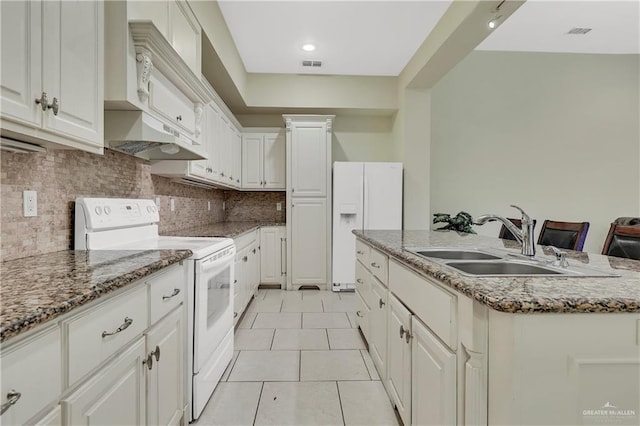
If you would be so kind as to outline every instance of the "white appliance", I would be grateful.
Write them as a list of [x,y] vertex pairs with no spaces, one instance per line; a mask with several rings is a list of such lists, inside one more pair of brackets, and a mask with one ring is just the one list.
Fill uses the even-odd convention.
[[188,272],[187,291],[185,300],[187,316],[187,395],[189,407],[189,421],[197,419],[200,415],[233,355],[233,291],[235,246],[231,238],[218,238],[172,237],[158,235],[159,213],[154,201],[145,199],[77,198],[75,213],[75,250],[135,250],[158,249],[190,249],[194,254],[186,260]]
[[365,162],[333,162],[333,227],[332,274],[334,291],[346,291],[355,289],[355,237],[351,230],[398,230],[402,228],[403,163]]

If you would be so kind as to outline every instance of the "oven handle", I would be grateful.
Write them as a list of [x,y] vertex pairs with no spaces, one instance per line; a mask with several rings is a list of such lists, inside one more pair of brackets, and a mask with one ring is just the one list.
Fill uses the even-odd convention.
[[200,270],[205,271],[216,268],[223,264],[227,263],[228,261],[232,261],[235,255],[235,248],[232,248],[225,256],[218,258],[214,260],[208,259],[206,258],[200,261]]

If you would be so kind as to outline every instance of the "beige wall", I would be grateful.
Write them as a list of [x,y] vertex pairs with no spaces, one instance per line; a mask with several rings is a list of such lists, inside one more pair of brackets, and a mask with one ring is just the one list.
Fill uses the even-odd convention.
[[[591,225],[584,251],[600,252],[610,222],[618,216],[640,216],[639,56],[629,55],[601,55],[491,52],[473,52],[437,84],[432,91],[431,200],[431,213],[440,212],[455,213],[463,209],[474,215],[491,212],[518,218],[509,204],[518,204],[541,223],[544,219],[568,221],[589,221]],[[498,226],[475,227],[480,234],[497,235]]]
[[[332,161],[396,161],[393,151],[394,147],[393,140],[393,119],[388,116],[369,116],[337,115],[333,124]],[[245,127],[283,127],[284,125],[281,115],[236,115],[239,122]]]

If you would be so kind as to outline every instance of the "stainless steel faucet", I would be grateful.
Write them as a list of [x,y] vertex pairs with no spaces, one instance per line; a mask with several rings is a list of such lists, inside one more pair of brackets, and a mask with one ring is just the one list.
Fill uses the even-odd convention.
[[521,244],[521,254],[527,256],[535,257],[534,228],[534,222],[521,208],[515,205],[511,205],[511,207],[518,209],[522,215],[521,224],[522,222],[522,230],[516,226],[509,220],[503,217],[493,214],[487,214],[479,216],[474,219],[474,224],[479,225],[498,220],[502,222],[506,228],[510,231]]

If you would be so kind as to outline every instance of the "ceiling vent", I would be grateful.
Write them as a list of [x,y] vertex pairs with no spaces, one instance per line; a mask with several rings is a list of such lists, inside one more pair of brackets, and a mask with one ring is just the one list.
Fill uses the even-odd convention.
[[579,35],[583,35],[591,31],[593,29],[589,28],[586,28],[574,27],[567,32],[567,34]]
[[303,61],[302,62],[302,66],[305,67],[318,67],[318,68],[322,66],[322,61],[315,61],[305,60]]

